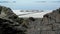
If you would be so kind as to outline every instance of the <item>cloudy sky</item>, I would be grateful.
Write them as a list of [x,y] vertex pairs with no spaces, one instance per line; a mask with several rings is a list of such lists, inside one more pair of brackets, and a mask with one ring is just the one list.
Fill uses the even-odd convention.
[[41,10],[52,10],[56,9],[60,7],[60,0],[0,0],[0,5],[9,7],[14,10],[21,10],[19,9],[28,10],[34,10],[32,9]]

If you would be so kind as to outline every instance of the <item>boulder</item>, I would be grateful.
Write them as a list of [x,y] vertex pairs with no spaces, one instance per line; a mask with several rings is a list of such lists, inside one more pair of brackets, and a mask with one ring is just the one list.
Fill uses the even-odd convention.
[[[2,6],[0,6],[0,34],[26,34],[24,33],[26,29],[26,28],[22,26],[19,25],[21,25],[20,20],[20,18],[15,14],[13,12],[10,8]],[[22,28],[23,28],[23,29],[22,30]]]

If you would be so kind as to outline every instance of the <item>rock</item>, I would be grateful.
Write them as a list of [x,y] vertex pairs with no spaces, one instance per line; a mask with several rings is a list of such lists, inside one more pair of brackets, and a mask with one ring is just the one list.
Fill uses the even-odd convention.
[[58,23],[54,23],[53,26],[53,30],[60,31],[60,24]]
[[40,24],[41,28],[40,26],[41,30],[39,31],[42,31],[41,34],[60,34],[60,8],[55,10],[54,10],[50,13],[44,15],[41,22],[40,21],[41,26]]
[[40,30],[52,30],[52,27],[50,26],[40,26]]
[[[30,18],[25,20],[26,19],[20,18],[15,14],[13,12],[10,8],[2,6],[0,6],[0,34],[56,34],[60,34],[60,8],[52,11],[52,12],[44,15],[43,18],[39,18],[41,19],[37,18],[36,19],[31,17]],[[14,33],[14,32],[15,32],[16,33]]]
[[[60,23],[60,16],[59,11],[56,10],[52,11],[52,12],[45,15],[44,15],[43,19],[42,24],[47,25],[48,24],[59,23]],[[58,10],[60,10],[59,8]]]
[[[20,28],[21,23],[20,22],[20,18],[15,14],[13,12],[10,8],[2,6],[0,6],[0,34],[26,34],[24,33],[25,31],[25,27],[21,26]],[[19,27],[19,28],[18,29],[18,27]],[[23,28],[23,29],[22,30],[22,28]]]
[[56,31],[56,34],[60,34],[60,31]]
[[[30,29],[27,29],[27,34],[59,34],[60,28],[60,8],[56,10],[54,10],[50,13],[45,14],[41,20],[40,21],[32,18],[28,18],[31,20],[27,23],[29,23],[28,28]],[[39,24],[39,22],[40,22],[40,23]]]
[[56,34],[56,32],[54,31],[41,31],[41,34]]

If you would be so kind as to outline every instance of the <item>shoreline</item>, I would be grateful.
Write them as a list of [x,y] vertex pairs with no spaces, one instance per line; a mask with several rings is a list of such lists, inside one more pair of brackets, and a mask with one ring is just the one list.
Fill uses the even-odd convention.
[[37,13],[32,12],[28,12],[22,11],[24,12],[18,12],[21,10],[13,10],[13,12],[21,18],[27,18],[31,17],[36,18],[43,18],[43,14],[44,15],[48,13],[52,12],[52,10],[46,10],[42,12],[35,12]]

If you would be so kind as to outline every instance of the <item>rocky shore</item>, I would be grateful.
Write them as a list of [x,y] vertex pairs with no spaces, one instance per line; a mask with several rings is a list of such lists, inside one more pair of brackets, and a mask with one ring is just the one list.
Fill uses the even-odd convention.
[[10,8],[2,6],[0,6],[0,34],[60,34],[60,8],[52,11],[51,13],[48,13],[43,16],[43,18],[35,18],[31,17],[27,18],[20,18],[15,14],[13,12]]

